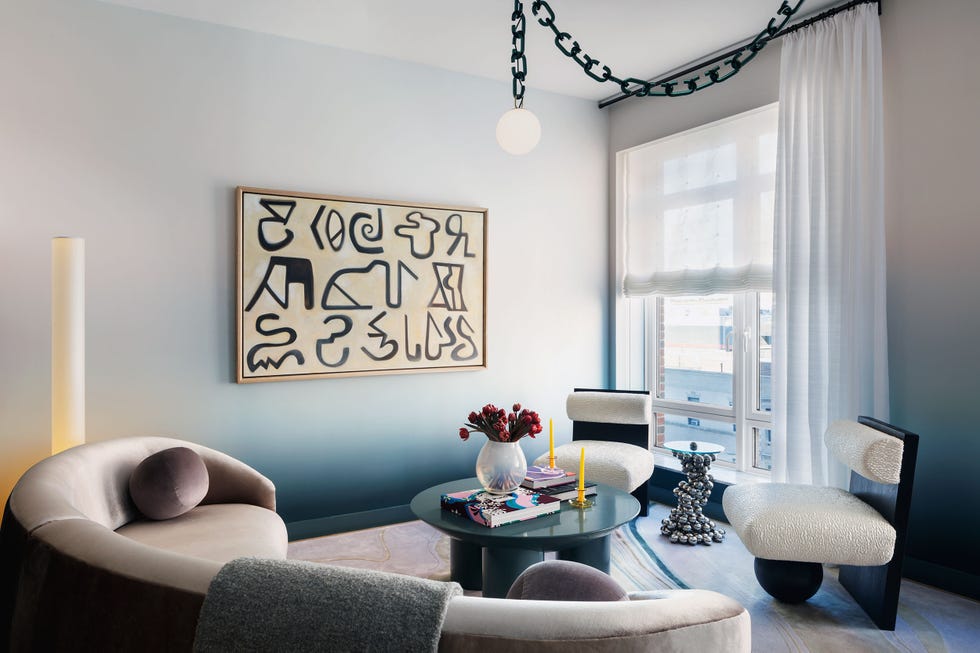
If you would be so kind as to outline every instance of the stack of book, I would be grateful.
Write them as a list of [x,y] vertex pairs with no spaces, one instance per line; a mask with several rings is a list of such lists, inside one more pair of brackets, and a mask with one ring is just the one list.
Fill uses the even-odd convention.
[[561,500],[520,487],[512,493],[499,495],[489,493],[482,489],[443,494],[440,503],[443,509],[465,517],[478,524],[490,527],[497,527],[505,524],[526,520],[560,511]]
[[[573,472],[567,472],[559,468],[553,468],[541,466],[533,466],[529,467],[521,487],[530,489],[537,493],[563,500],[577,498],[577,474]],[[585,496],[595,495],[597,491],[595,483],[585,482]]]

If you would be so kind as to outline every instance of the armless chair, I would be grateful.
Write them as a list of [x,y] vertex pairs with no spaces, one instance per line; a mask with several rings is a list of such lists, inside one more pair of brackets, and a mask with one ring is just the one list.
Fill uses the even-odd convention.
[[843,420],[832,423],[825,434],[825,445],[833,456],[851,469],[850,492],[834,487],[773,483],[741,484],[729,487],[723,496],[724,513],[748,550],[755,556],[755,574],[761,586],[776,599],[789,603],[806,602],[820,587],[823,575],[822,563],[840,565],[839,581],[881,630],[894,630],[895,626],[918,441],[919,436],[869,417],[859,417],[857,422]]
[[[566,399],[566,414],[573,422],[572,443],[555,448],[556,466],[569,470],[577,469],[581,448],[585,448],[586,479],[632,493],[640,503],[642,516],[648,515],[648,481],[654,470],[654,458],[649,447],[649,429],[651,405],[649,392],[641,391],[576,389]],[[546,453],[534,461],[534,465],[548,465],[548,457]]]

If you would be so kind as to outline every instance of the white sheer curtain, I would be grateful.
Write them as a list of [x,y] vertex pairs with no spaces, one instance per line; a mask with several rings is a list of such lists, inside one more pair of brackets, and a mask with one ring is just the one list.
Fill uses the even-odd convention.
[[864,414],[888,419],[888,398],[883,191],[882,94],[880,28],[875,4],[864,4],[786,36],[782,42],[774,236],[773,395],[774,407],[773,480],[847,486],[847,469],[827,457],[822,435],[830,421]]

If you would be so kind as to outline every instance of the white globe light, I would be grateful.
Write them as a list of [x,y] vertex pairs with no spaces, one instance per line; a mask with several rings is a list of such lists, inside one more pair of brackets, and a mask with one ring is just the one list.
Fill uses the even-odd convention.
[[516,155],[523,155],[533,150],[540,140],[541,132],[540,122],[534,114],[528,110],[521,108],[515,108],[502,115],[496,126],[496,139],[501,148],[508,153]]

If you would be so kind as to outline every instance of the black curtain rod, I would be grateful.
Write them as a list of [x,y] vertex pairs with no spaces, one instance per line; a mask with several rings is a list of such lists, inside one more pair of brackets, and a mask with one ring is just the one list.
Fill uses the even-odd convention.
[[[787,27],[773,35],[769,40],[773,40],[826,19],[832,16],[862,4],[874,3],[878,4],[878,15],[882,13],[881,0],[852,0],[827,10],[817,15]],[[745,50],[749,46],[746,44],[696,64],[658,80],[648,80],[655,85],[671,81],[701,70],[715,63],[720,62]],[[633,96],[620,93],[599,101],[598,106],[601,109]]]

